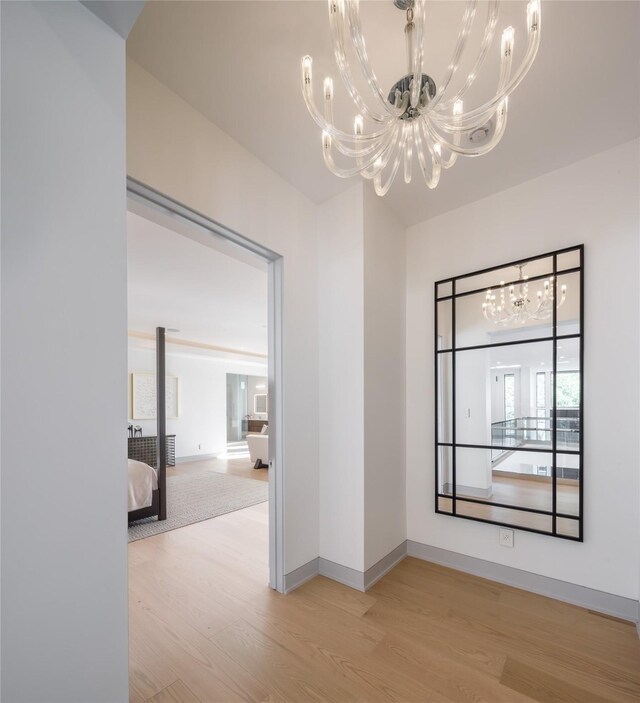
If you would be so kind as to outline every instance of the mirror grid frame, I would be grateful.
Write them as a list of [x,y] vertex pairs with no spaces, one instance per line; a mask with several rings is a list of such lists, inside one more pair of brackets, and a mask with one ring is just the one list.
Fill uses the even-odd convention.
[[[434,427],[435,463],[435,513],[579,542],[584,542],[584,294],[584,245],[581,244],[460,275],[438,280],[434,284],[434,395],[435,423]],[[513,450],[513,447],[495,447],[492,440],[489,445],[456,443],[456,354],[462,351],[525,344],[534,342],[552,342],[551,431],[551,449],[525,449],[551,454],[552,510],[545,510],[497,502],[456,493],[456,449]],[[456,292],[456,282],[502,269],[528,264],[542,259],[552,259],[553,269],[554,304],[551,319],[551,335],[461,347],[456,347],[456,300],[463,296],[485,292],[487,287]],[[557,385],[558,381],[558,341],[576,339],[579,344],[579,437],[577,450],[558,449]],[[579,274],[579,333],[558,334],[558,275],[563,276],[569,274]],[[556,458],[558,454],[576,456],[578,463],[578,514],[566,514],[558,511]],[[498,520],[461,514],[456,510],[459,503],[484,505],[543,516],[551,517],[551,531]],[[451,425],[449,441],[441,441],[440,430],[439,404],[441,388],[440,375],[442,366],[440,360],[443,354],[450,354],[451,383],[450,410]],[[451,301],[451,347],[443,349],[439,344],[438,305],[444,301]],[[450,452],[451,493],[440,491],[440,456]],[[578,253],[579,266],[558,269],[558,256]],[[565,534],[558,531],[558,519],[578,522],[577,535]],[[547,274],[528,277],[529,282],[550,278]],[[444,499],[451,502],[450,510],[441,509],[439,502]],[[515,280],[504,282],[505,287],[520,282]],[[439,296],[440,286],[449,289]]]

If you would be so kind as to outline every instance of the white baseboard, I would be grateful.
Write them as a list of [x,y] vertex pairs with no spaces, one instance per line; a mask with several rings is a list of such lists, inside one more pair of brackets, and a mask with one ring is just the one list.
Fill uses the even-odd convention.
[[491,580],[609,615],[633,622],[639,622],[639,602],[635,600],[544,576],[507,566],[408,540],[407,545],[407,555]]
[[401,561],[407,556],[407,543],[406,540],[371,567],[364,573],[363,590],[365,591],[372,587],[374,584],[390,571]]
[[211,453],[209,454],[202,454],[194,455],[190,456],[176,457],[176,465],[181,463],[190,462],[201,460],[207,460],[214,459],[220,457],[223,453]]
[[316,558],[289,573],[284,575],[284,594],[289,593],[302,585],[319,574],[318,563],[320,558]]
[[367,590],[394,567],[401,560],[406,556],[406,542],[404,542],[364,572],[353,569],[320,557],[312,560],[291,572],[285,575],[285,583],[284,592],[289,593],[317,575],[321,575],[363,592]]
[[318,564],[318,571],[319,575],[324,576],[333,580],[360,591],[364,591],[364,572],[336,563],[321,557]]
[[365,572],[356,570],[319,557],[285,575],[285,593],[289,593],[317,575],[321,575],[362,592],[366,591],[407,556],[413,557],[528,591],[632,622],[637,623],[637,630],[640,638],[640,603],[636,600],[548,577],[409,540],[402,543]]

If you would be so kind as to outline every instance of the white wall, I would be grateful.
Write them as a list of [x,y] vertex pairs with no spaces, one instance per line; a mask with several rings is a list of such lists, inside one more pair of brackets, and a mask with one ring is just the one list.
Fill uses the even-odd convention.
[[364,346],[364,283],[363,186],[358,182],[353,188],[323,203],[318,209],[319,323],[319,370],[321,381],[319,389],[320,487],[320,557],[362,571],[364,563]]
[[[167,418],[167,433],[176,435],[176,458],[192,457],[226,452],[227,438],[227,396],[226,373],[245,374],[266,377],[267,369],[266,364],[247,363],[208,356],[198,356],[193,354],[168,352],[166,356],[166,374],[179,377],[179,418]],[[131,373],[155,373],[155,350],[128,347],[128,373],[129,413],[131,413]],[[132,424],[141,426],[145,435],[156,435],[156,420],[134,420]]]
[[126,396],[124,383],[113,382],[126,374],[125,86],[124,40],[81,4],[73,2],[2,2],[2,242],[2,351],[2,476],[2,700],[12,703],[116,703],[128,699],[127,625],[126,442],[123,421]]
[[406,256],[404,227],[371,188],[364,188],[364,417],[365,425],[364,458],[365,498],[364,527],[365,535],[364,570],[369,568],[406,540],[405,439],[405,299],[406,295],[405,262]]
[[350,190],[327,201],[318,208],[320,371],[320,557],[363,572],[406,540],[405,459],[404,455],[405,419],[405,258],[404,229],[382,201],[359,181]]
[[127,63],[127,168],[129,175],[284,256],[283,308],[284,324],[283,344],[285,423],[284,451],[286,531],[285,540],[285,571],[290,572],[318,556],[318,475],[318,408],[313,399],[318,397],[318,346],[316,206],[199,113],[133,62]]
[[[639,422],[638,327],[639,302],[638,265],[639,258],[638,141],[623,145],[410,228],[407,235],[407,511],[409,539],[634,599],[639,596],[639,460],[637,439]],[[433,407],[423,399],[433,397],[433,280],[580,243],[585,243],[585,507],[585,542],[580,544],[519,531],[514,550],[499,547],[496,527],[434,514],[433,481]],[[624,379],[618,382],[602,370],[610,368],[612,356]]]

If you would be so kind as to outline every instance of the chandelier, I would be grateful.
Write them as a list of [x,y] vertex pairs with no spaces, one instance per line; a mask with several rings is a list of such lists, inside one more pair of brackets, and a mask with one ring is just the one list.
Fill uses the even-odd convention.
[[[530,0],[527,9],[528,44],[522,62],[514,73],[511,68],[515,34],[513,26],[503,30],[500,48],[500,72],[495,96],[481,105],[465,112],[463,97],[474,82],[492,44],[497,24],[499,0],[489,0],[484,35],[474,62],[461,88],[455,93],[450,85],[458,69],[476,14],[477,0],[467,0],[458,37],[444,79],[439,83],[423,72],[425,13],[425,0],[393,0],[395,6],[406,13],[405,39],[409,72],[397,81],[385,96],[370,65],[361,28],[358,0],[328,0],[329,18],[336,63],[342,80],[357,110],[351,133],[335,127],[333,115],[333,80],[329,77],[324,79],[322,113],[315,104],[312,83],[312,57],[302,57],[302,84],[304,99],[311,115],[322,131],[322,148],[325,164],[332,173],[345,179],[358,174],[373,181],[376,193],[382,197],[387,193],[403,160],[405,183],[411,182],[414,152],[427,187],[433,189],[438,185],[441,170],[452,167],[459,155],[470,157],[486,154],[500,142],[506,128],[508,96],[521,82],[533,63],[539,46],[541,13],[539,0]],[[367,85],[366,96],[356,87],[346,49],[347,41],[351,42],[356,59]]]
[[[538,290],[532,302],[529,296],[529,287],[528,276],[523,274],[524,264],[516,267],[519,271],[518,282],[508,285],[508,291],[504,281],[501,281],[498,295],[490,287],[486,293],[485,300],[482,305],[483,316],[489,321],[499,325],[506,326],[520,323],[524,324],[530,320],[544,320],[552,317],[555,297],[554,275],[544,280],[542,289]],[[556,307],[560,308],[566,300],[567,286],[563,284],[560,289],[560,296]]]

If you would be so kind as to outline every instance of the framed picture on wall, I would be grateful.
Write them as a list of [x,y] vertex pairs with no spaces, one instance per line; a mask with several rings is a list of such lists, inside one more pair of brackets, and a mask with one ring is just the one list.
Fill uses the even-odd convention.
[[253,410],[255,414],[268,414],[268,398],[267,394],[255,394],[254,397],[254,410]]
[[[156,375],[149,373],[131,373],[131,418],[135,420],[149,420],[156,419]],[[176,419],[179,415],[179,377],[166,375],[166,419]]]

